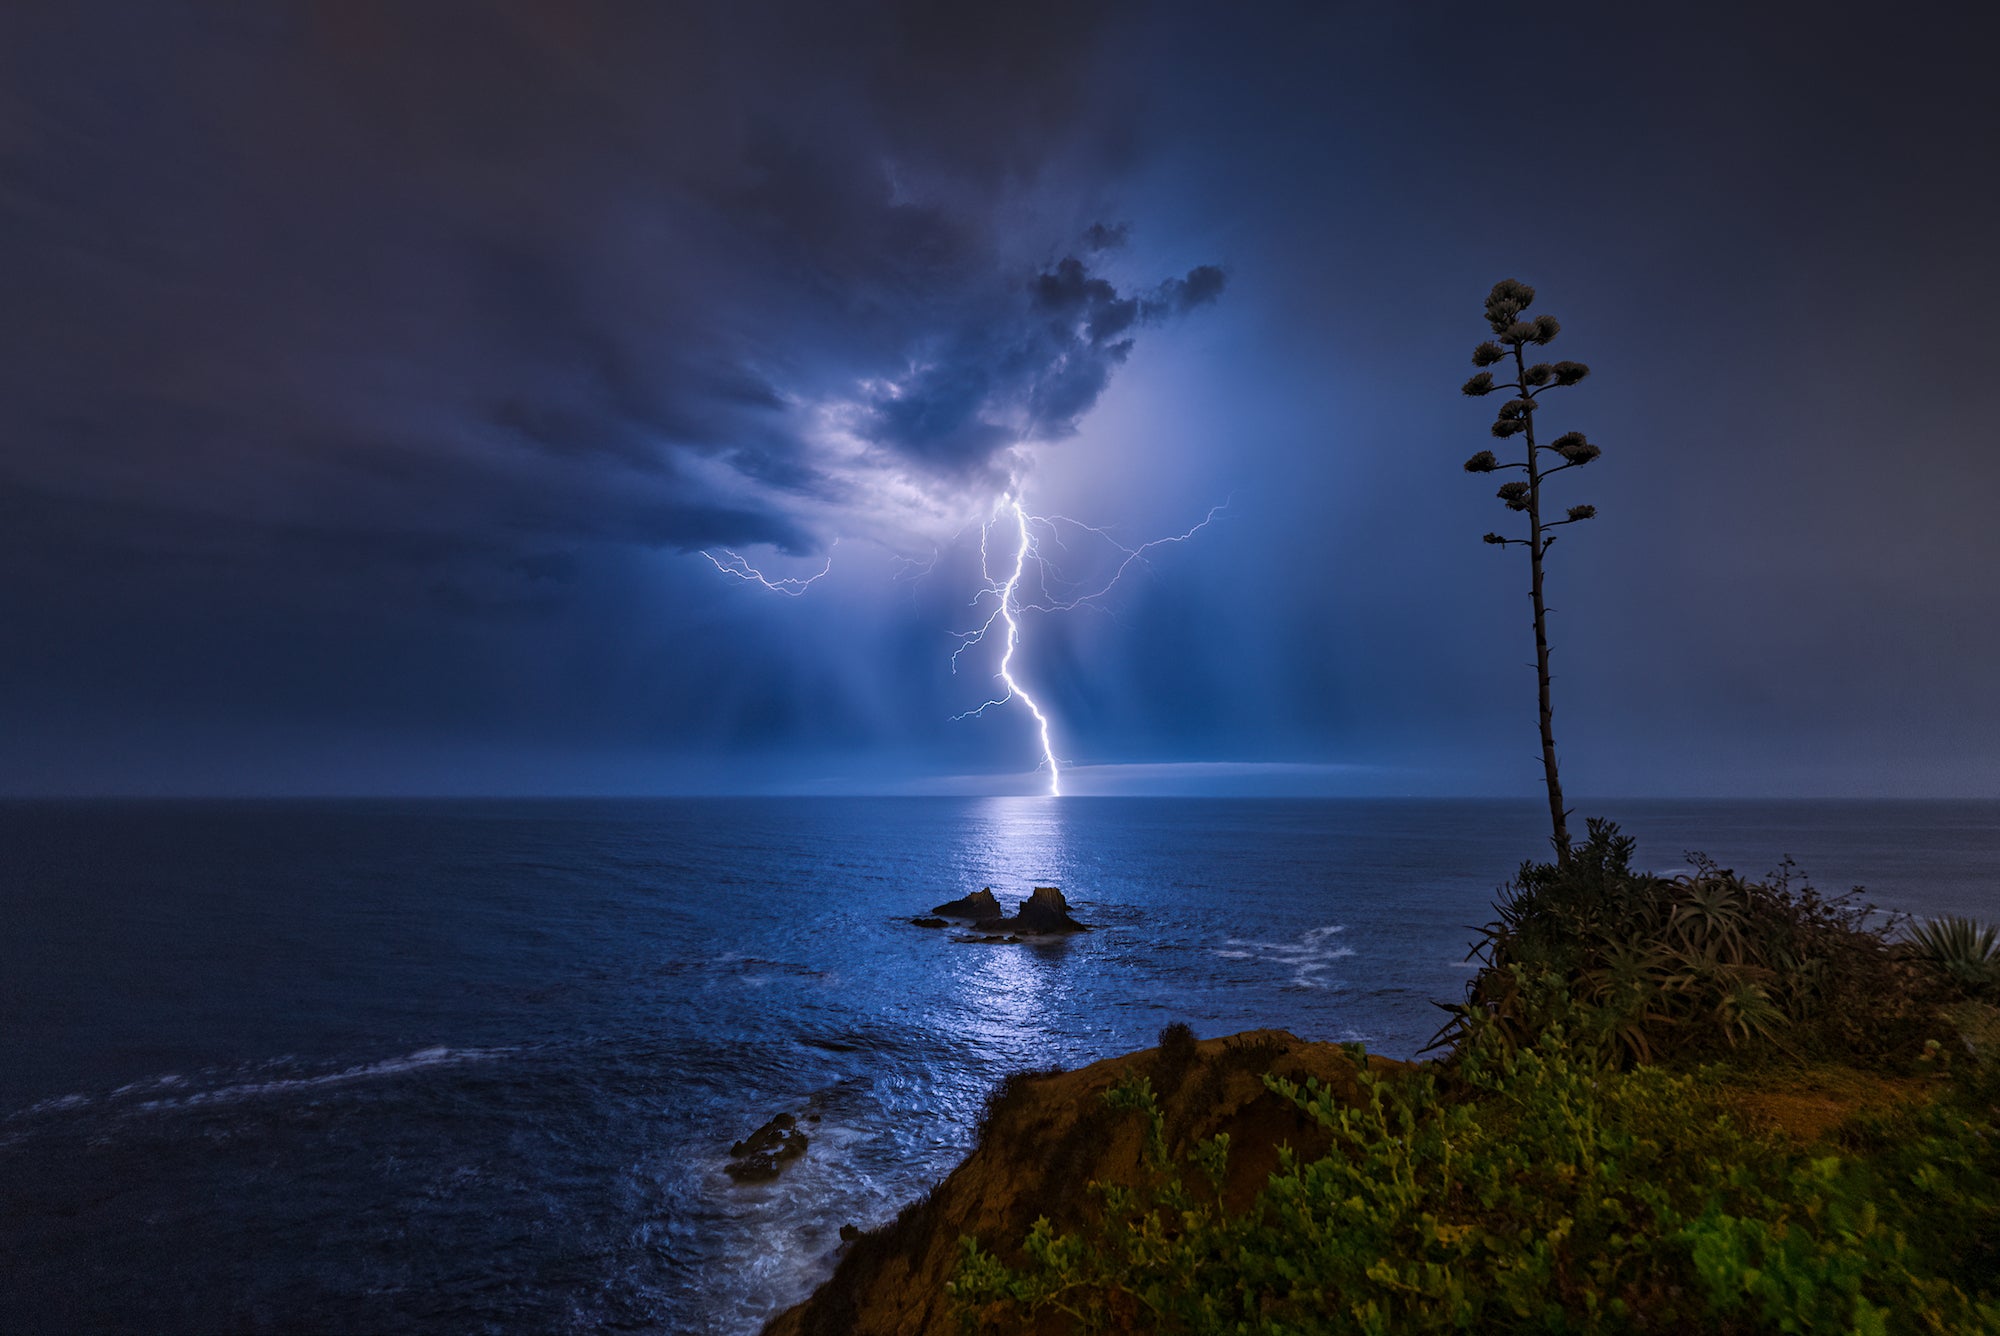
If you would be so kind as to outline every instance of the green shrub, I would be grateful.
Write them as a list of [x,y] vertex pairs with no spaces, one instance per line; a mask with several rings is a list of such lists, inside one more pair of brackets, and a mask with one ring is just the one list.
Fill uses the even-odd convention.
[[1172,1155],[1150,1084],[1136,1079],[1109,1093],[1108,1104],[1147,1121],[1149,1178],[1137,1187],[1094,1185],[1101,1211],[1090,1227],[1068,1234],[1037,1221],[1016,1270],[968,1238],[952,1293],[969,1330],[1018,1330],[1037,1313],[1066,1312],[1082,1329],[1260,1333],[1480,1331],[1721,1331],[2000,1332],[2000,1159],[1991,1109],[1951,1100],[1879,1121],[1852,1152],[1811,1154],[1734,1125],[1703,1074],[1610,1070],[1576,1056],[1557,1027],[1520,1049],[1478,1025],[1450,1073],[1434,1066],[1372,1073],[1357,1052],[1358,1103],[1319,1087],[1265,1078],[1332,1137],[1329,1153],[1307,1161],[1287,1150],[1256,1203],[1237,1216],[1221,1209],[1226,1137]]
[[[1868,906],[1795,884],[1791,865],[1757,883],[1697,857],[1693,874],[1669,879],[1632,870],[1633,840],[1597,820],[1563,864],[1524,864],[1475,951],[1485,962],[1438,1042],[1453,1045],[1445,1062],[1378,1072],[1353,1048],[1359,1100],[1265,1075],[1266,1087],[1307,1114],[1331,1142],[1315,1159],[1287,1150],[1248,1210],[1223,1209],[1227,1136],[1185,1147],[1164,1118],[1152,1083],[1135,1075],[1091,1116],[1146,1119],[1146,1171],[1137,1185],[1091,1184],[1085,1227],[1065,1234],[1039,1219],[1022,1246],[1019,1268],[967,1238],[952,1293],[969,1329],[1013,1330],[1053,1311],[1087,1330],[1260,1333],[1480,1331],[2000,1332],[2000,1010],[1983,997],[2000,986],[2000,935],[1962,920],[1933,923],[1896,945]],[[1726,1057],[1739,1079],[1790,1055],[1877,1066],[1886,1060],[1933,1073],[1940,1096],[1850,1121],[1836,1147],[1805,1148],[1733,1121],[1712,1060]],[[1153,1074],[1181,1085],[1191,1036],[1165,1034]]]
[[1592,819],[1585,840],[1565,863],[1524,863],[1473,953],[1486,962],[1433,1047],[1457,1041],[1473,1016],[1491,1021],[1508,1042],[1523,1047],[1550,1024],[1566,1020],[1572,1036],[1624,1064],[1706,1060],[1737,1050],[1914,1058],[1936,1011],[1919,981],[1886,941],[1891,926],[1851,895],[1828,898],[1795,880],[1789,861],[1767,882],[1750,881],[1696,854],[1693,875],[1666,878],[1632,870],[1633,841],[1613,823]]

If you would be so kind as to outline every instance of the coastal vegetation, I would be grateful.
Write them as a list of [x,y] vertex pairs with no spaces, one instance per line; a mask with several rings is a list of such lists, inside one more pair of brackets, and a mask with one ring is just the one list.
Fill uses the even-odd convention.
[[966,1239],[951,1289],[967,1330],[1152,1330],[1173,1332],[1656,1331],[2000,1332],[2000,1051],[1993,938],[1973,926],[1942,924],[1904,936],[1850,897],[1823,897],[1786,869],[1760,883],[1700,860],[1691,875],[1667,878],[1632,870],[1632,841],[1595,821],[1567,863],[1524,865],[1482,936],[1483,967],[1450,1017],[1439,1062],[1386,1065],[1346,1046],[1347,1080],[1265,1073],[1264,1089],[1296,1111],[1317,1134],[1282,1147],[1264,1185],[1239,1206],[1229,1203],[1232,1137],[1178,1138],[1155,1075],[1135,1068],[1100,1096],[1106,1110],[1137,1125],[1144,1145],[1137,1171],[1094,1184],[1092,1202],[1060,1228],[1045,1214],[1020,1240]]

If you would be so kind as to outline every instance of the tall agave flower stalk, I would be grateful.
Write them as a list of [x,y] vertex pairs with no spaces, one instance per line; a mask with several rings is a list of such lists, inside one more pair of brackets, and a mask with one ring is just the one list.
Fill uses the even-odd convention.
[[[1579,384],[1590,372],[1585,364],[1569,361],[1527,363],[1525,348],[1550,344],[1561,329],[1558,320],[1547,314],[1524,318],[1536,295],[1532,286],[1508,278],[1495,285],[1485,302],[1485,314],[1495,338],[1478,344],[1471,359],[1479,371],[1461,387],[1465,395],[1482,397],[1498,390],[1509,393],[1492,426],[1492,436],[1504,440],[1521,437],[1526,449],[1522,458],[1502,462],[1492,450],[1482,450],[1465,462],[1465,470],[1476,474],[1518,469],[1526,476],[1502,483],[1496,494],[1509,511],[1526,514],[1529,529],[1525,537],[1486,533],[1483,541],[1501,547],[1520,545],[1529,551],[1538,690],[1538,713],[1543,765],[1552,824],[1552,840],[1559,863],[1570,859],[1570,842],[1553,732],[1543,559],[1556,540],[1555,529],[1595,517],[1594,505],[1571,505],[1562,520],[1543,519],[1543,484],[1555,474],[1591,463],[1601,452],[1579,432],[1566,432],[1544,445],[1537,439],[1536,416],[1544,392]],[[1515,372],[1512,380],[1496,381],[1492,366]]]

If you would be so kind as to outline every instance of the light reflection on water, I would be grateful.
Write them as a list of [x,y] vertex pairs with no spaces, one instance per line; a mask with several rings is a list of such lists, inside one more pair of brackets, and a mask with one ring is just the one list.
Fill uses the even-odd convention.
[[1075,805],[1057,797],[993,797],[974,802],[964,826],[965,853],[968,868],[985,879],[979,885],[992,885],[1003,904],[1011,906],[1010,892],[1024,898],[1035,884],[1064,886],[1074,868],[1070,853],[1070,819]]
[[[990,1051],[1014,1051],[1022,1041],[1072,1005],[1072,992],[1063,968],[1076,944],[1067,939],[1017,943],[986,943],[953,926],[943,967],[951,985],[925,1015],[928,1026],[962,1035],[966,1041]],[[1064,800],[1043,795],[981,799],[971,804],[963,825],[961,862],[967,884],[940,899],[954,898],[989,885],[1010,914],[1035,886],[1052,885],[1068,889],[1074,864],[1070,856],[1070,817],[1074,807]]]

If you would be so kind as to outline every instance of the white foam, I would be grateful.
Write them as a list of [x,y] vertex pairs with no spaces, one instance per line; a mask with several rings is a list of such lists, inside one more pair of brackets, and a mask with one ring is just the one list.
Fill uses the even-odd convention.
[[20,1111],[15,1117],[28,1117],[51,1113],[67,1112],[90,1105],[93,1101],[89,1096],[82,1094],[70,1094],[40,1101]]
[[843,1223],[873,1228],[892,1220],[910,1189],[899,1181],[880,1181],[857,1165],[857,1149],[882,1137],[883,1130],[830,1119],[815,1123],[801,1118],[801,1128],[811,1138],[808,1152],[773,1181],[751,1185],[730,1183],[718,1158],[703,1161],[704,1177],[712,1199],[723,1205],[729,1218],[722,1230],[731,1283],[703,1305],[709,1326],[758,1329],[779,1311],[804,1299],[830,1270]]
[[1291,986],[1322,990],[1336,985],[1331,980],[1317,977],[1329,969],[1333,962],[1355,955],[1354,949],[1333,944],[1332,939],[1344,931],[1344,925],[1329,925],[1307,931],[1295,942],[1277,942],[1232,938],[1226,940],[1226,949],[1215,949],[1213,954],[1225,959],[1265,961],[1291,973]]
[[360,1065],[314,1076],[239,1083],[177,1097],[159,1098],[141,1101],[137,1107],[149,1110],[195,1107],[402,1074],[431,1067],[454,1065],[497,1057],[508,1050],[453,1049],[435,1045],[404,1056]]
[[[237,1080],[213,1088],[181,1094],[166,1094],[187,1087],[191,1078],[177,1072],[126,1083],[99,1097],[78,1093],[42,1100],[9,1116],[9,1121],[72,1112],[99,1104],[148,1111],[206,1106],[255,1097],[397,1075],[432,1067],[454,1065],[499,1057],[510,1049],[454,1049],[444,1046],[432,1046],[404,1055],[315,1075],[256,1080]],[[291,1060],[277,1059],[235,1071],[267,1070]]]

